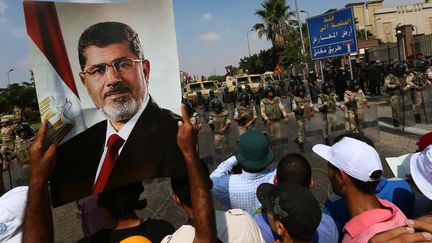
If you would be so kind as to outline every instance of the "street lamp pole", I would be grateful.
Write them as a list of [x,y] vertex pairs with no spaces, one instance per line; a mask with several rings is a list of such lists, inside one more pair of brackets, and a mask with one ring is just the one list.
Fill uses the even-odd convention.
[[363,21],[364,23],[365,39],[368,40],[368,35],[366,27],[366,10],[368,2],[369,1],[365,1],[363,5],[363,19],[364,17]]
[[300,10],[301,13],[306,13],[307,14],[307,18],[309,18],[309,12],[304,10]]
[[300,32],[301,38],[302,50],[302,54],[305,55],[306,51],[305,52],[305,47],[303,34],[302,27],[302,23],[300,19],[300,15],[298,5],[297,0],[294,0],[296,11],[297,18],[299,25]]
[[250,49],[249,41],[248,34],[250,32],[254,30],[252,29],[251,29],[246,32],[247,42],[248,51],[249,57],[251,56]]
[[10,72],[14,71],[13,67],[12,69],[11,69],[7,71],[8,81],[8,85],[10,85]]

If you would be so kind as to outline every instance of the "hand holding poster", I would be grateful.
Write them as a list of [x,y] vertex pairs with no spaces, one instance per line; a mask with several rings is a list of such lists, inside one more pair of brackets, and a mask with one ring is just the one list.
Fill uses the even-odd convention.
[[173,177],[185,175],[183,157],[176,143],[177,123],[178,117],[170,111],[180,108],[180,89],[178,61],[171,0],[161,1],[135,1],[105,4],[91,4],[36,2],[24,2],[24,8],[33,66],[35,73],[36,88],[42,116],[50,121],[50,131],[48,137],[51,141],[60,141],[57,164],[50,181],[53,207],[93,194],[129,183],[157,177]]

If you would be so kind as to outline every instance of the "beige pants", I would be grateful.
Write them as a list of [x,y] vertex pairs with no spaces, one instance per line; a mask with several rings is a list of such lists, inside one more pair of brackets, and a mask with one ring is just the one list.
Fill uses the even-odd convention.
[[223,149],[229,146],[228,141],[228,140],[225,135],[225,134],[214,133],[213,136],[213,140],[215,149]]
[[415,93],[415,100],[413,100],[413,113],[415,114],[419,114],[423,111],[423,107],[422,92],[423,94],[423,98],[426,102],[427,98],[427,96],[425,90],[424,90],[421,92],[416,90]]
[[397,120],[398,120],[399,116],[398,116],[399,98],[397,95],[392,95],[391,97],[390,95],[390,100],[392,115],[392,119]]
[[[346,131],[349,132],[359,133],[360,130],[359,129],[357,126],[357,124],[354,111],[348,110],[346,113]],[[357,112],[358,118],[358,122],[360,126],[360,129],[364,127],[363,125],[364,119],[364,112]]]
[[336,114],[334,113],[328,113],[326,114],[322,113],[323,121],[323,137],[325,138],[329,138],[331,133],[332,133],[332,126],[334,126],[336,122]]
[[272,140],[274,140],[282,138],[282,129],[281,120],[277,121],[273,121],[269,126],[268,124],[269,138]]

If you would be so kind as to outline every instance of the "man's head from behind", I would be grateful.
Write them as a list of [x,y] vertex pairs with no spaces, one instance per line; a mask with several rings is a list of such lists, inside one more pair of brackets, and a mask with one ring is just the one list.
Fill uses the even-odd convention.
[[282,184],[288,182],[297,184],[309,189],[313,184],[311,177],[312,172],[311,171],[311,167],[309,163],[305,157],[300,154],[296,153],[291,153],[283,157],[278,164],[277,169],[275,180],[275,184]]
[[80,77],[88,92],[97,108],[111,121],[123,121],[128,120],[140,109],[143,99],[148,95],[148,82],[150,67],[149,62],[144,57],[142,46],[137,33],[129,26],[123,23],[115,22],[101,22],[93,25],[89,27],[81,34],[78,45],[78,54],[81,70]]
[[284,241],[291,239],[291,242],[305,242],[310,241],[321,220],[322,213],[318,202],[309,190],[297,184],[291,183],[285,183],[276,185],[265,183],[259,186],[257,190],[257,197],[267,214],[273,231],[282,236]]
[[146,199],[140,200],[140,196],[144,189],[142,182],[138,182],[130,184],[114,189],[102,192],[99,195],[98,201],[100,205],[107,209],[108,212],[115,217],[121,219],[136,218],[135,210],[140,210],[146,207],[147,203]]
[[328,176],[334,192],[339,195],[345,197],[349,190],[355,190],[366,195],[374,195],[377,186],[382,175],[382,165],[378,154],[373,147],[362,141],[349,137],[344,137],[330,147],[330,146],[318,144],[313,147],[313,151],[324,159],[328,161]]

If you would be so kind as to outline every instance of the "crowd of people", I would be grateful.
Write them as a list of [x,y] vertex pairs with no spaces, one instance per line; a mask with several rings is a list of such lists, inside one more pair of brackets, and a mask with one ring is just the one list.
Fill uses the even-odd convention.
[[32,127],[25,121],[22,113],[22,109],[17,106],[13,107],[13,114],[3,115],[2,114],[0,122],[1,130],[0,129],[1,137],[0,162],[0,195],[6,192],[6,187],[2,178],[3,172],[8,172],[9,186],[11,188],[15,186],[23,186],[29,184],[30,168],[28,158],[28,151],[32,144],[34,139],[34,133]]
[[[209,173],[206,164],[201,161],[197,149],[197,127],[191,123],[186,106],[182,106],[183,120],[178,123],[177,143],[184,157],[187,170],[187,178],[171,178],[172,200],[182,208],[188,218],[187,223],[176,230],[169,222],[157,219],[140,219],[135,212],[146,207],[147,199],[140,197],[144,189],[141,182],[134,183],[100,193],[96,198],[97,203],[86,216],[96,218],[85,222],[93,225],[82,225],[90,229],[79,242],[362,242],[432,242],[432,192],[431,188],[432,154],[432,134],[422,136],[419,142],[419,151],[411,156],[410,162],[412,185],[404,180],[388,179],[383,177],[383,167],[378,153],[370,139],[359,133],[349,133],[336,137],[334,145],[316,144],[312,150],[327,163],[329,180],[335,195],[327,199],[322,207],[311,191],[314,183],[310,162],[302,155],[297,153],[288,153],[280,160],[276,161],[268,137],[263,133],[250,129],[240,136],[238,147],[234,155],[221,163],[213,172]],[[11,203],[19,198],[28,204],[10,204],[6,207],[1,207],[2,213],[0,218],[7,234],[0,234],[0,240],[4,242],[20,239],[24,242],[54,242],[52,212],[48,188],[48,181],[55,163],[57,145],[45,145],[47,125],[44,121],[29,153],[32,170],[28,189],[20,187],[10,191],[0,198],[0,202]],[[215,210],[214,201],[222,204],[223,210]],[[417,207],[420,197],[426,207]],[[276,167],[271,166],[272,162],[278,162]],[[17,208],[12,211],[8,210],[13,206]]]

